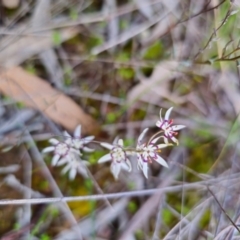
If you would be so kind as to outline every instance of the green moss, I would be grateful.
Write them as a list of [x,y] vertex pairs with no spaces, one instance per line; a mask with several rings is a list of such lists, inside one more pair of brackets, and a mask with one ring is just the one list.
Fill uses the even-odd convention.
[[107,114],[106,117],[106,121],[108,124],[111,123],[115,123],[118,117],[116,113],[112,112],[111,112]]
[[78,18],[78,13],[77,9],[73,8],[71,8],[69,14],[70,19],[73,20],[77,20]]
[[137,204],[133,201],[131,201],[129,202],[127,207],[129,212],[131,213],[135,213],[136,212],[138,207],[137,208]]
[[163,54],[163,47],[160,41],[156,41],[158,42],[153,43],[146,51],[143,57],[146,60],[157,60],[161,58]]
[[175,217],[173,217],[172,212],[171,214],[170,210],[166,209],[162,209],[162,220],[167,226],[171,226],[173,223],[173,221]]
[[50,240],[51,239],[49,235],[45,234],[43,234],[40,236],[40,240]]
[[88,162],[91,164],[96,164],[101,157],[105,154],[107,153],[103,150],[99,150],[97,151],[92,152],[94,153],[89,154],[88,158]]
[[207,210],[203,215],[199,223],[200,230],[201,229],[203,229],[209,226],[210,221],[211,217],[211,211],[209,210]]
[[52,32],[52,41],[54,45],[55,46],[60,46],[60,45],[62,41],[61,33],[58,31],[56,30]]
[[126,80],[129,80],[133,78],[135,74],[134,70],[130,68],[122,68],[118,70],[118,73],[121,77],[122,78]]

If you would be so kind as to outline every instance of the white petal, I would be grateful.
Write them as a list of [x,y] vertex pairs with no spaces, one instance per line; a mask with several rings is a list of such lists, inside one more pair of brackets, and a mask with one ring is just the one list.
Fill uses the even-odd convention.
[[178,140],[174,137],[172,135],[171,140],[177,144],[178,145],[179,144]]
[[74,137],[76,138],[80,138],[81,136],[81,125],[78,125],[75,130],[74,133]]
[[82,139],[82,140],[84,143],[85,144],[89,143],[91,141],[96,137],[94,136],[89,136]]
[[69,178],[70,180],[74,180],[76,176],[77,172],[77,169],[76,168],[72,168],[69,173]]
[[79,150],[72,148],[70,148],[70,152],[74,153],[80,156],[82,155]]
[[121,139],[118,140],[118,145],[122,147],[123,147],[123,140]]
[[176,126],[172,126],[173,131],[177,131],[182,129],[186,127],[187,126],[181,125],[174,125]]
[[90,164],[87,160],[81,159],[81,164],[82,162],[83,167],[89,166]]
[[111,160],[111,154],[109,153],[101,157],[98,161],[98,163],[103,163]]
[[52,159],[52,166],[55,166],[60,158],[60,156],[58,155],[54,155],[54,157]]
[[67,138],[65,141],[66,144],[70,146],[72,145],[72,138],[70,137],[71,138]]
[[51,146],[51,147],[44,148],[42,151],[42,153],[47,153],[53,151],[54,151],[55,147]]
[[126,170],[124,171],[129,171],[129,167],[126,162],[120,162],[122,163],[117,163],[121,165],[121,169]]
[[114,164],[111,164],[111,171],[113,174],[116,180],[117,178],[118,180],[118,176],[120,172],[121,168],[121,164],[116,163],[112,163]]
[[154,160],[159,163],[161,165],[168,168],[168,164],[167,163],[163,158],[158,155],[157,154],[157,159]]
[[148,128],[144,129],[143,131],[138,138],[138,145],[142,143],[141,142],[143,138],[148,130]]
[[69,162],[70,160],[71,162],[71,158],[68,156],[61,158],[56,164],[56,166],[60,166],[65,164]]
[[161,111],[162,113],[162,108],[161,108],[159,113],[160,121],[163,122],[162,115]]
[[164,140],[165,144],[168,144],[169,142],[167,137],[164,137]]
[[143,164],[142,169],[144,174],[147,179],[148,177],[148,163],[147,162],[143,162]]
[[101,143],[100,145],[110,150],[114,147],[114,146],[108,143]]
[[71,165],[69,164],[67,165],[62,169],[61,173],[64,174],[70,170],[71,169]]
[[88,152],[94,152],[95,150],[87,147],[83,147],[83,151]]
[[174,107],[172,107],[168,109],[165,115],[164,121],[165,120],[169,120],[169,117],[173,108]]
[[65,137],[70,138],[71,138],[71,136],[67,131],[63,131],[65,132],[63,133]]
[[157,127],[161,128],[162,126],[162,121],[157,121],[156,124]]
[[49,139],[49,142],[54,145],[56,145],[60,142],[56,139],[54,138],[50,138],[52,139]]
[[162,148],[163,148],[173,145],[171,144],[158,144],[157,147],[161,149]]
[[115,137],[113,141],[113,145],[117,145],[119,137],[117,137],[119,136]]
[[158,137],[154,139],[150,142],[154,144],[161,138],[161,137]]
[[83,163],[81,167],[80,165],[77,169],[78,173],[79,173],[84,177],[88,177],[88,173],[86,167],[85,168],[84,164],[87,165],[87,164]]

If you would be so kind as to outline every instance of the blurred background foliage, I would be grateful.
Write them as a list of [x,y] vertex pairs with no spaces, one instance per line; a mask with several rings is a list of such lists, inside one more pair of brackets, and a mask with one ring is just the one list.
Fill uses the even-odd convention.
[[[2,151],[0,165],[0,194],[2,199],[72,196],[112,193],[168,187],[170,189],[155,195],[97,201],[70,202],[65,210],[60,205],[12,206],[0,206],[0,239],[79,239],[73,229],[72,216],[78,222],[84,239],[215,239],[237,239],[239,232],[233,222],[238,226],[240,210],[239,185],[239,122],[240,100],[239,63],[240,1],[152,0],[66,0],[34,0],[2,0],[0,4],[0,61],[1,65],[0,84],[1,101],[0,112],[0,138]],[[144,179],[142,173],[136,169],[130,174],[124,171],[116,182],[109,170],[109,164],[97,164],[98,159],[108,152],[95,143],[91,144],[97,151],[83,156],[89,163],[90,178],[86,179],[79,175],[72,181],[57,168],[51,166],[52,155],[41,155],[41,150],[49,144],[47,139],[57,136],[60,140],[65,129],[72,133],[75,118],[83,126],[84,135],[95,135],[97,141],[112,142],[116,136],[123,138],[126,145],[135,146],[140,132],[146,127],[150,127],[148,138],[157,130],[155,126],[160,108],[167,109],[174,105],[173,117],[174,122],[188,126],[178,136],[180,145],[163,151],[161,156],[168,161],[170,168],[164,169],[155,163],[150,166],[149,179]],[[44,94],[44,83],[48,83],[52,91],[57,91],[70,99],[69,105],[59,105],[58,111],[76,113],[61,119],[35,104],[29,107],[28,97],[34,102],[38,93]],[[11,89],[10,81],[14,80],[17,86],[22,89],[16,66],[27,75],[29,91],[24,88],[24,98],[20,99],[5,88]],[[39,77],[39,85],[31,92],[34,81],[33,76]],[[72,109],[73,104],[79,109],[79,113]]]

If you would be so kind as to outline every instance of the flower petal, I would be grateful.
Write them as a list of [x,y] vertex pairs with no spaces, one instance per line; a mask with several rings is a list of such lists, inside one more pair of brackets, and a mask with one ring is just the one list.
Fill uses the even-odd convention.
[[74,131],[74,137],[76,138],[80,138],[81,136],[81,125],[78,125]]
[[70,152],[74,153],[80,156],[82,155],[80,151],[74,148],[70,148]]
[[71,169],[71,165],[69,164],[68,164],[62,169],[61,173],[63,174],[67,174],[65,173],[67,172]]
[[52,166],[55,166],[60,158],[60,155],[54,155],[54,157],[52,159]]
[[66,131],[65,132],[64,130],[63,135],[68,138],[72,138],[70,134]]
[[50,138],[52,139],[49,139],[49,142],[54,145],[56,145],[60,142],[56,139],[54,138]]
[[53,151],[54,151],[55,147],[51,146],[49,147],[47,147],[42,150],[42,153],[47,153]]
[[153,144],[155,144],[161,137],[162,136],[155,138],[150,142]]
[[148,163],[147,162],[143,162],[142,165],[142,169],[145,177],[148,178]]
[[69,173],[69,178],[70,180],[74,180],[76,176],[77,172],[77,169],[73,167],[73,169],[72,167]]
[[155,158],[155,161],[159,163],[161,165],[168,168],[168,164],[167,163],[163,158],[158,155],[157,156],[156,154],[157,158]]
[[88,164],[86,164],[81,162],[81,166],[78,166],[77,171],[78,173],[82,175],[82,176],[87,178],[88,177],[88,173],[86,167],[84,166]]
[[94,152],[95,150],[87,147],[83,147],[83,151],[88,152]]
[[89,143],[91,141],[96,137],[94,136],[89,136],[82,139],[82,140],[84,143],[85,144]]
[[118,140],[118,145],[122,147],[123,147],[124,143],[123,145],[123,140],[121,139]]
[[140,145],[143,138],[148,130],[148,128],[147,128],[143,130],[143,132],[139,135],[138,140],[138,145]]
[[72,160],[70,156],[68,156],[68,155],[64,157],[59,160],[56,164],[56,166],[60,166],[65,164],[71,161]]
[[72,145],[72,138],[70,137],[68,137],[65,141],[66,144],[70,146]]
[[161,108],[159,113],[160,121],[163,122],[162,115],[162,108]]
[[101,157],[98,161],[98,163],[103,163],[111,160],[111,154],[109,153]]
[[165,144],[169,144],[168,138],[164,136],[164,140]]
[[113,174],[115,179],[118,179],[118,176],[120,172],[121,168],[121,164],[116,163],[112,163],[114,164],[111,164],[111,171]]
[[100,145],[110,150],[114,147],[112,144],[106,143],[101,143]]
[[168,143],[166,144],[159,144],[158,143],[157,148],[161,148],[159,149],[164,148],[170,146],[171,146],[173,145]]
[[111,145],[117,145],[118,143],[119,138],[120,137],[116,136],[113,141],[113,144]]
[[172,126],[173,131],[177,131],[182,129],[186,127],[187,126],[181,125],[174,125],[176,126]]
[[165,120],[169,120],[169,117],[173,108],[174,107],[172,107],[168,109],[165,115],[164,121]]
[[172,135],[171,140],[177,144],[178,146],[179,144],[179,143],[177,139],[173,136]]
[[159,121],[156,122],[156,126],[160,128],[162,127],[162,121],[157,120]]

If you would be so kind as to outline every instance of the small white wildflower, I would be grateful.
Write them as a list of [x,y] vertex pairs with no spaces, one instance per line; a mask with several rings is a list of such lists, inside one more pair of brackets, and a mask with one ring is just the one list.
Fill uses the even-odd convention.
[[67,165],[62,169],[62,174],[66,174],[69,170],[69,178],[70,180],[74,180],[76,176],[77,173],[80,173],[83,177],[87,177],[88,175],[86,167],[86,165],[89,163],[81,159],[80,158],[79,156],[74,154],[75,153],[71,153],[68,159],[61,159],[57,164],[57,166],[61,166],[65,164]]
[[92,152],[95,150],[84,146],[93,140],[94,138],[94,136],[90,136],[83,138],[81,136],[81,125],[78,125],[74,131],[73,136],[73,137],[66,131],[64,132],[64,136],[67,138],[65,142],[66,143],[74,148],[88,152]]
[[146,143],[142,143],[142,139],[143,139],[145,135],[148,130],[148,128],[146,128],[140,135],[138,139],[136,150],[137,150],[138,166],[143,172],[145,177],[148,178],[148,164],[153,162],[151,161],[153,160],[157,162],[161,165],[168,168],[168,164],[167,163],[163,158],[158,155],[161,151],[160,149],[168,146],[172,144],[161,144],[155,145],[157,141],[158,141],[160,137],[158,137],[152,140],[147,144]]
[[118,176],[122,168],[129,171],[130,172],[132,168],[131,164],[128,158],[127,157],[126,152],[123,148],[123,140],[121,139],[117,140],[119,141],[114,140],[113,144],[103,143],[101,143],[102,146],[110,150],[110,153],[107,154],[102,157],[98,160],[98,163],[103,163],[108,161],[112,161],[111,166],[111,171],[116,179],[118,179]]
[[161,113],[162,109],[160,109],[160,121],[159,119],[156,123],[156,126],[163,130],[165,138],[164,139],[165,143],[168,143],[168,139],[170,139],[177,144],[178,144],[178,140],[174,137],[179,133],[175,132],[184,128],[186,127],[183,125],[176,125],[172,126],[173,122],[173,120],[171,119],[169,119],[169,117],[173,108],[174,107],[172,107],[168,109],[163,120],[162,115]]
[[54,156],[52,159],[52,165],[55,166],[61,158],[67,160],[71,159],[71,155],[74,153],[78,155],[80,155],[80,152],[77,150],[73,148],[66,143],[65,142],[61,142],[54,138],[53,138],[48,141],[54,146],[52,146],[48,147],[42,150],[43,153],[54,152]]

